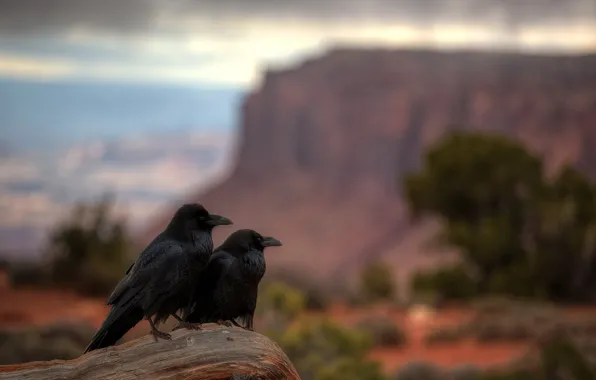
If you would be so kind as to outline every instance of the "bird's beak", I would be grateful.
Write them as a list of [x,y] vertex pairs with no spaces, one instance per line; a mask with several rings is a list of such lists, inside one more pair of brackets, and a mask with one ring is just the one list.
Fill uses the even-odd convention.
[[233,223],[231,220],[223,216],[212,214],[211,213],[209,219],[208,224],[209,224],[213,226],[224,225],[232,225]]
[[282,243],[278,240],[272,237],[264,237],[262,243],[263,247],[280,246],[282,246]]

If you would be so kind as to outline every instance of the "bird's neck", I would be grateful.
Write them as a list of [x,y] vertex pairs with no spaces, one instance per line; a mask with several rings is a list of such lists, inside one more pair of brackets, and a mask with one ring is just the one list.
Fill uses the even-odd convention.
[[258,282],[263,277],[265,270],[266,265],[263,251],[253,250],[242,257],[241,261],[242,263],[241,270],[245,276],[253,279]]
[[189,230],[189,240],[193,246],[197,251],[203,251],[211,253],[213,249],[212,230]]

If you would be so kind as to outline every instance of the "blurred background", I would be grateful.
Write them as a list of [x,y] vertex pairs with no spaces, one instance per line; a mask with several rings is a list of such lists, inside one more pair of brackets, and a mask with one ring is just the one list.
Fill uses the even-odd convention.
[[[256,329],[278,341],[305,380],[584,379],[596,378],[596,151],[596,0],[322,0],[316,1],[212,0],[0,0],[0,364],[78,357],[107,313],[105,298],[143,247],[161,230],[181,202],[202,202],[210,211],[230,217],[235,225],[214,231],[216,244],[237,228],[251,228],[281,240],[285,246],[267,251],[268,271],[261,285]],[[148,333],[144,321],[123,339],[127,340]]]

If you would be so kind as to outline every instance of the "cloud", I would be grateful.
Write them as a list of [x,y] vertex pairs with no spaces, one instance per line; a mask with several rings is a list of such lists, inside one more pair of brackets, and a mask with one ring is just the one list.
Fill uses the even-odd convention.
[[40,79],[51,78],[53,79],[70,76],[76,69],[77,63],[66,60],[46,59],[41,58],[15,55],[0,52],[0,74],[12,77],[21,78],[28,78],[32,77]]
[[16,181],[29,180],[37,178],[39,174],[39,169],[32,163],[24,159],[14,158],[9,157],[7,158],[0,158],[0,185],[12,181]]
[[[179,35],[176,39],[169,39],[162,36],[148,36],[144,38],[128,37],[124,38],[105,34],[72,33],[62,44],[69,44],[71,55],[58,57],[46,54],[18,52],[2,53],[0,43],[0,75],[23,78],[51,79],[76,78],[96,81],[190,83],[221,86],[250,86],[258,82],[264,66],[282,66],[295,63],[306,55],[317,54],[335,44],[374,45],[387,47],[406,46],[424,46],[436,48],[518,49],[532,51],[596,51],[596,24],[558,27],[527,27],[519,29],[516,34],[507,34],[500,28],[491,24],[462,24],[450,23],[436,24],[432,28],[391,23],[363,22],[356,27],[348,22],[322,25],[312,22],[285,22],[282,26],[276,20],[244,21],[237,22],[234,29],[244,32],[239,36],[223,36],[216,33]],[[95,53],[92,57],[77,52],[77,46],[86,51],[95,46],[104,46],[104,54]]]
[[118,33],[144,30],[152,26],[158,8],[154,5],[159,2],[152,0],[103,0],[99,1],[93,0],[0,0],[0,35],[13,34],[26,35],[42,33],[59,33],[64,30],[82,26],[87,28],[103,30],[113,30]]
[[50,159],[46,157],[41,161],[28,157],[0,159],[0,231],[29,231],[38,237],[54,223],[66,214],[74,201],[92,199],[108,192],[116,195],[119,210],[127,216],[133,228],[142,225],[151,214],[168,202],[181,198],[185,193],[203,188],[228,173],[231,163],[231,152],[236,136],[231,132],[217,132],[182,132],[175,134],[161,134],[130,136],[119,140],[99,141],[72,147]]
[[0,0],[0,76],[42,80],[71,78],[97,81],[191,83],[215,85],[250,86],[258,82],[263,66],[292,64],[306,55],[316,54],[336,43],[357,45],[412,46],[439,48],[514,49],[529,51],[566,52],[596,51],[596,0],[570,0],[563,2],[551,0],[397,0],[341,1],[337,0],[301,1],[279,0],[164,0],[51,0]]
[[60,205],[52,201],[50,194],[39,192],[16,193],[14,192],[3,192],[0,196],[0,202],[1,226],[5,228],[27,227],[42,228],[46,226],[58,216],[62,214]]
[[138,62],[129,62],[118,60],[116,56],[110,60],[82,61],[68,57],[64,58],[59,58],[19,55],[3,53],[0,50],[0,76],[23,79],[63,79],[67,78],[101,81],[139,82],[143,83],[152,82],[177,83],[187,84],[191,82],[205,84],[231,85],[244,84],[252,79],[254,74],[251,65],[244,65],[240,62],[229,62],[204,65],[187,63],[163,65],[163,63],[150,61]]
[[80,29],[96,31],[108,31],[116,34],[129,33],[143,33],[160,29],[172,32],[178,31],[180,26],[192,24],[201,19],[201,25],[210,25],[213,29],[226,20],[253,19],[287,19],[328,21],[343,20],[378,20],[407,21],[411,24],[473,20],[483,22],[500,17],[507,24],[568,23],[596,16],[596,8],[592,0],[522,0],[510,1],[488,0],[370,0],[364,1],[322,0],[309,2],[292,0],[136,0],[0,0],[0,33],[5,34],[60,33],[65,30]]

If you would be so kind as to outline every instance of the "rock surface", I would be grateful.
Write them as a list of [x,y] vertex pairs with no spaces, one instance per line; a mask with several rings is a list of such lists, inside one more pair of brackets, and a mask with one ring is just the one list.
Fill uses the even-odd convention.
[[[291,266],[312,276],[332,280],[345,278],[369,259],[385,257],[401,272],[408,271],[412,266],[435,262],[436,257],[423,255],[432,225],[410,226],[399,193],[399,177],[418,167],[425,147],[449,130],[469,128],[497,131],[519,138],[533,150],[545,156],[550,170],[565,162],[571,162],[596,176],[596,56],[541,56],[472,52],[396,51],[386,50],[336,49],[292,68],[267,72],[261,86],[246,97],[241,112],[241,141],[237,154],[237,165],[227,180],[206,193],[191,196],[190,200],[203,202],[209,209],[233,218],[235,226],[215,231],[219,240],[236,228],[253,228],[281,239],[285,247],[267,252],[269,268]],[[170,213],[157,220],[145,237],[145,241],[164,225]]]

